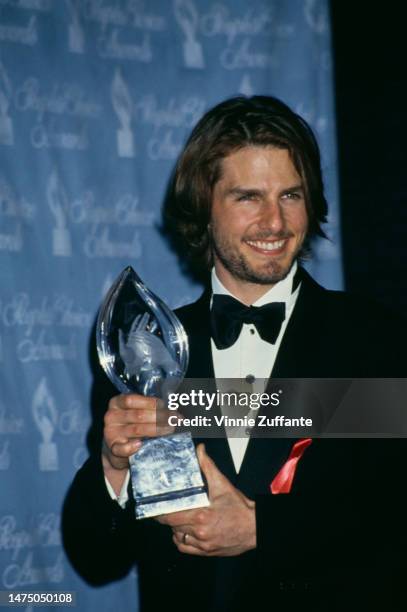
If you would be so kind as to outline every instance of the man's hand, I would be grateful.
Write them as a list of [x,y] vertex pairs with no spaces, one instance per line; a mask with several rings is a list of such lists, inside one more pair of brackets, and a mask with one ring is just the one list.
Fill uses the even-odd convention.
[[108,409],[105,415],[104,424],[104,438],[102,456],[104,472],[114,490],[118,494],[124,481],[129,464],[127,459],[139,449],[142,443],[140,438],[147,437],[153,437],[167,434],[172,432],[174,428],[169,427],[167,419],[170,413],[160,399],[134,394],[116,396],[110,400]]
[[173,540],[179,551],[193,555],[210,556],[236,556],[246,551],[256,547],[256,536],[255,503],[247,498],[237,489],[231,483],[218,469],[213,461],[206,453],[204,445],[200,444],[197,448],[199,462],[208,484],[210,507],[184,511],[163,515],[157,518],[159,522],[170,526],[174,532]]

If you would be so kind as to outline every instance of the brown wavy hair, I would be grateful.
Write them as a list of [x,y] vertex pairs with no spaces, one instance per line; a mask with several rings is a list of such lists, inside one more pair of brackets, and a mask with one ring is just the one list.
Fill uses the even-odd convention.
[[165,207],[164,216],[167,226],[176,233],[196,269],[207,270],[213,265],[211,241],[208,225],[210,221],[213,189],[220,177],[222,160],[233,152],[247,146],[272,146],[288,150],[293,163],[303,182],[309,225],[307,241],[316,235],[326,237],[321,224],[326,222],[327,204],[324,194],[319,148],[315,137],[309,125],[280,100],[267,96],[255,96],[248,98],[242,96],[226,100],[207,112],[193,130],[177,163]]

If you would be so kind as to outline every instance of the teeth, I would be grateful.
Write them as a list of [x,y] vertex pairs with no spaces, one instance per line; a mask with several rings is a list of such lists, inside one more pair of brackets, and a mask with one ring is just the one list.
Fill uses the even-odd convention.
[[279,241],[270,242],[258,241],[247,241],[248,244],[264,250],[272,251],[280,248],[284,245],[285,241],[286,240],[281,240]]

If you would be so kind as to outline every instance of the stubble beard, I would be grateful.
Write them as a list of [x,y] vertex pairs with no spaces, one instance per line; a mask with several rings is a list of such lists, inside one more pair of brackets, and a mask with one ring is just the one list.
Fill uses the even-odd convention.
[[[288,263],[282,264],[275,260],[258,267],[252,266],[245,256],[225,240],[217,239],[212,235],[212,246],[214,254],[228,272],[234,277],[242,281],[255,284],[266,285],[273,285],[282,280],[288,275],[302,248],[302,243],[292,255]],[[290,237],[286,235],[284,236],[273,236],[277,240]]]

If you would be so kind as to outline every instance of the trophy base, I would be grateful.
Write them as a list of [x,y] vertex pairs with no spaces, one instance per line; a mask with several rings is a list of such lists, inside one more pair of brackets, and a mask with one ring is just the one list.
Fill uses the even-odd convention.
[[166,500],[160,500],[153,502],[144,503],[140,505],[136,505],[136,519],[142,519],[185,510],[189,510],[209,506],[209,501],[206,493],[203,488],[201,492],[193,495],[184,496],[182,491],[178,492],[181,496],[178,498]]
[[130,469],[133,492],[136,504],[136,518],[141,519],[210,505],[205,489],[191,434],[186,432],[161,437],[145,439],[139,451],[130,457]]

